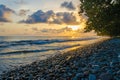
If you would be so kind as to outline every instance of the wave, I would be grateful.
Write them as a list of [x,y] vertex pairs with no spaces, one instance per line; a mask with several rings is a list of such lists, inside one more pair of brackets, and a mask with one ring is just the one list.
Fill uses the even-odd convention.
[[77,45],[65,46],[64,46],[52,49],[48,49],[36,50],[29,50],[19,51],[7,52],[0,53],[0,55],[16,55],[29,53],[33,53],[44,52],[52,50],[61,50],[74,47],[80,46],[80,44],[75,44]]
[[0,48],[7,48],[13,46],[17,46],[30,45],[40,45],[49,44],[56,43],[69,42],[79,41],[83,41],[95,39],[97,38],[80,38],[78,39],[59,39],[45,40],[29,40],[15,41],[6,41],[0,42]]

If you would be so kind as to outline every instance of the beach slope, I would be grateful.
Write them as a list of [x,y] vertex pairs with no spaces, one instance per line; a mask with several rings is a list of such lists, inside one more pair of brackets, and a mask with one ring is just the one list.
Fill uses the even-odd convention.
[[63,54],[60,54],[48,59],[40,61],[37,61],[31,64],[25,66],[21,66],[15,69],[8,72],[3,73],[0,78],[0,79],[5,80],[5,79],[10,80],[14,80],[12,79],[19,80],[99,80],[97,79],[104,80],[120,80],[120,38],[114,38],[106,40],[105,40],[89,45],[79,48],[75,50],[69,51]]

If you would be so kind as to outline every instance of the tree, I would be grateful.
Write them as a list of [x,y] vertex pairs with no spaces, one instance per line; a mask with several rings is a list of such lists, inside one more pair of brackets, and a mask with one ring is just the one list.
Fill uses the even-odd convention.
[[80,10],[79,14],[83,14],[84,12],[84,16],[85,14],[88,18],[87,22],[85,23],[87,24],[85,30],[86,32],[94,30],[98,35],[102,35],[115,36],[120,36],[120,0],[80,0]]

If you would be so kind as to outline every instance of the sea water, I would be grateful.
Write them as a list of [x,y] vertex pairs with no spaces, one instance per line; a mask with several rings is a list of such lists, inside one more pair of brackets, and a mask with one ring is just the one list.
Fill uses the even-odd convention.
[[85,45],[85,43],[91,43],[96,41],[99,37],[96,36],[92,37],[76,37],[72,38],[74,37],[58,36],[60,37],[52,36],[54,37],[50,36],[0,36],[0,75],[3,71],[7,71],[15,67],[19,67],[17,66],[29,64],[33,62],[38,60],[42,60],[55,55],[63,53],[69,50],[77,48],[81,46]]

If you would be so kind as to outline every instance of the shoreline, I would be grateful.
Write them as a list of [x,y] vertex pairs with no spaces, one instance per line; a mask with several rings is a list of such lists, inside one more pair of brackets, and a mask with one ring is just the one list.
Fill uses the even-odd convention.
[[[120,79],[118,75],[120,74],[120,70],[117,71],[117,70],[113,72],[114,69],[113,68],[119,69],[120,65],[120,64],[119,60],[116,60],[118,56],[117,52],[116,54],[117,47],[119,52],[120,48],[120,39],[115,38],[117,39],[111,39],[101,41],[97,41],[99,42],[84,46],[74,50],[66,52],[63,54],[59,54],[54,56],[54,57],[46,59],[46,60],[37,61],[25,66],[21,66],[15,69],[2,74],[0,78],[1,79],[11,79],[9,80],[15,79],[19,80],[20,79],[29,79],[27,80],[31,79],[31,80],[35,79],[50,80],[50,79],[55,80],[55,79],[62,80],[80,80],[82,79],[95,80],[100,78],[101,80],[106,80],[108,79],[101,79],[103,78],[109,78],[117,80],[117,78]],[[117,40],[119,41],[117,42],[116,40]],[[120,56],[120,53],[119,54]],[[113,73],[115,74],[112,74]]]

